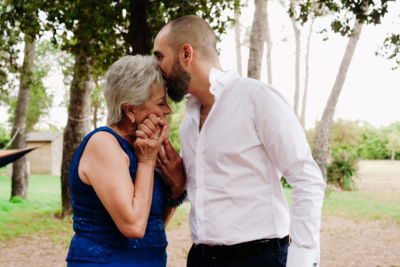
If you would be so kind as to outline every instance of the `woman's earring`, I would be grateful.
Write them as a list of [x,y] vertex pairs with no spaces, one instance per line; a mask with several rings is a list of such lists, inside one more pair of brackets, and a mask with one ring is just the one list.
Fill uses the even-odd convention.
[[134,117],[131,121],[132,125],[135,121],[135,120]]

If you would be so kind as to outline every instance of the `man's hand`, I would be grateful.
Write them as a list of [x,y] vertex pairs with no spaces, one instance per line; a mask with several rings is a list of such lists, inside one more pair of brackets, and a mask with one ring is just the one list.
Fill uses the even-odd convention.
[[174,149],[172,145],[168,139],[166,139],[163,144],[161,150],[158,154],[157,162],[163,173],[165,181],[170,185],[171,189],[171,193],[170,197],[173,199],[178,199],[182,194],[185,189],[186,179],[186,175],[184,169],[183,161],[179,154]]

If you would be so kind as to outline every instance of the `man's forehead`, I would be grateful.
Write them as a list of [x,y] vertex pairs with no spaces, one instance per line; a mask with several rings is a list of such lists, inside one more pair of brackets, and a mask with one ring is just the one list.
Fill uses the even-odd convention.
[[154,53],[157,54],[162,54],[169,53],[173,50],[172,49],[169,42],[168,41],[168,36],[164,35],[160,36],[157,36],[157,37],[154,42]]

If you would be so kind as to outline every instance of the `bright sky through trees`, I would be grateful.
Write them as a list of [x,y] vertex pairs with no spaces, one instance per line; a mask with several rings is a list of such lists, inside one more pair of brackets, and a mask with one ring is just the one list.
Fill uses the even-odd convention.
[[[382,44],[387,33],[400,31],[400,2],[390,4],[389,12],[380,26],[365,25],[346,79],[345,84],[336,109],[336,118],[341,118],[353,120],[362,119],[376,126],[384,126],[400,119],[400,69],[392,70],[393,62],[389,62],[383,57],[375,56],[375,52]],[[306,119],[306,127],[310,129],[321,116],[330,92],[333,86],[348,39],[332,32],[325,35],[314,33],[311,40],[309,88]],[[273,43],[272,64],[274,87],[283,93],[290,104],[293,100],[294,88],[294,33],[285,9],[276,1],[272,1],[269,7],[269,22],[271,29],[271,36]],[[219,46],[222,64],[225,69],[236,68],[234,33],[232,29],[223,39]],[[242,28],[242,39],[246,28],[250,31],[254,9],[253,1],[249,1],[249,6],[242,10],[241,20]],[[317,18],[313,31],[318,32],[329,26],[329,19]],[[247,73],[248,47],[242,47],[243,73]],[[305,26],[302,35],[302,60],[304,60],[305,46],[308,26]],[[266,60],[264,55],[261,81],[266,81]],[[322,40],[324,36],[330,37],[326,42]],[[304,69],[301,69],[301,76],[304,77]],[[301,81],[301,90],[305,81]]]
[[[382,44],[387,33],[400,31],[400,2],[390,4],[389,12],[380,26],[366,25],[363,30],[336,110],[336,118],[355,120],[360,119],[367,121],[375,126],[384,126],[400,119],[400,69],[392,70],[393,63],[380,56],[375,56],[375,52]],[[314,33],[312,37],[310,61],[310,76],[306,120],[306,127],[311,128],[320,117],[332,87],[347,43],[347,39],[330,31],[324,35],[316,33],[329,26],[329,19],[318,18],[314,26]],[[269,17],[273,46],[273,75],[274,87],[281,91],[289,102],[293,102],[294,86],[294,38],[292,26],[285,9],[276,0],[269,5]],[[62,73],[53,73],[51,77],[46,79],[45,83],[55,94],[53,110],[45,121],[61,127],[65,126],[67,118],[66,108],[61,104],[68,89],[63,83]],[[218,44],[222,66],[226,69],[236,68],[234,32],[232,27],[227,34],[222,36],[222,41]],[[253,1],[249,1],[249,6],[242,10],[241,20],[242,40],[250,29],[254,12],[254,6]],[[247,73],[248,44],[243,44],[242,51],[243,73]],[[0,123],[7,122],[8,115],[5,107],[0,107]],[[266,81],[265,54],[264,56],[261,80]],[[304,45],[308,29],[307,25],[302,32],[302,40]],[[326,42],[322,40],[324,36],[330,37]],[[304,56],[305,46],[302,50],[302,61]],[[304,76],[304,69],[301,69],[301,76]],[[300,83],[302,90],[304,82]]]

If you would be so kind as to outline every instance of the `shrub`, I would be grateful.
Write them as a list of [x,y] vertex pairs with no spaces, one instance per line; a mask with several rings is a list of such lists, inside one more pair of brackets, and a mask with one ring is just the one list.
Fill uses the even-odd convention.
[[328,183],[330,183],[341,188],[342,189],[347,191],[351,191],[356,189],[356,185],[353,178],[356,174],[358,161],[357,152],[353,149],[346,147],[336,147],[332,153],[332,162],[328,165],[327,170],[327,175]]

